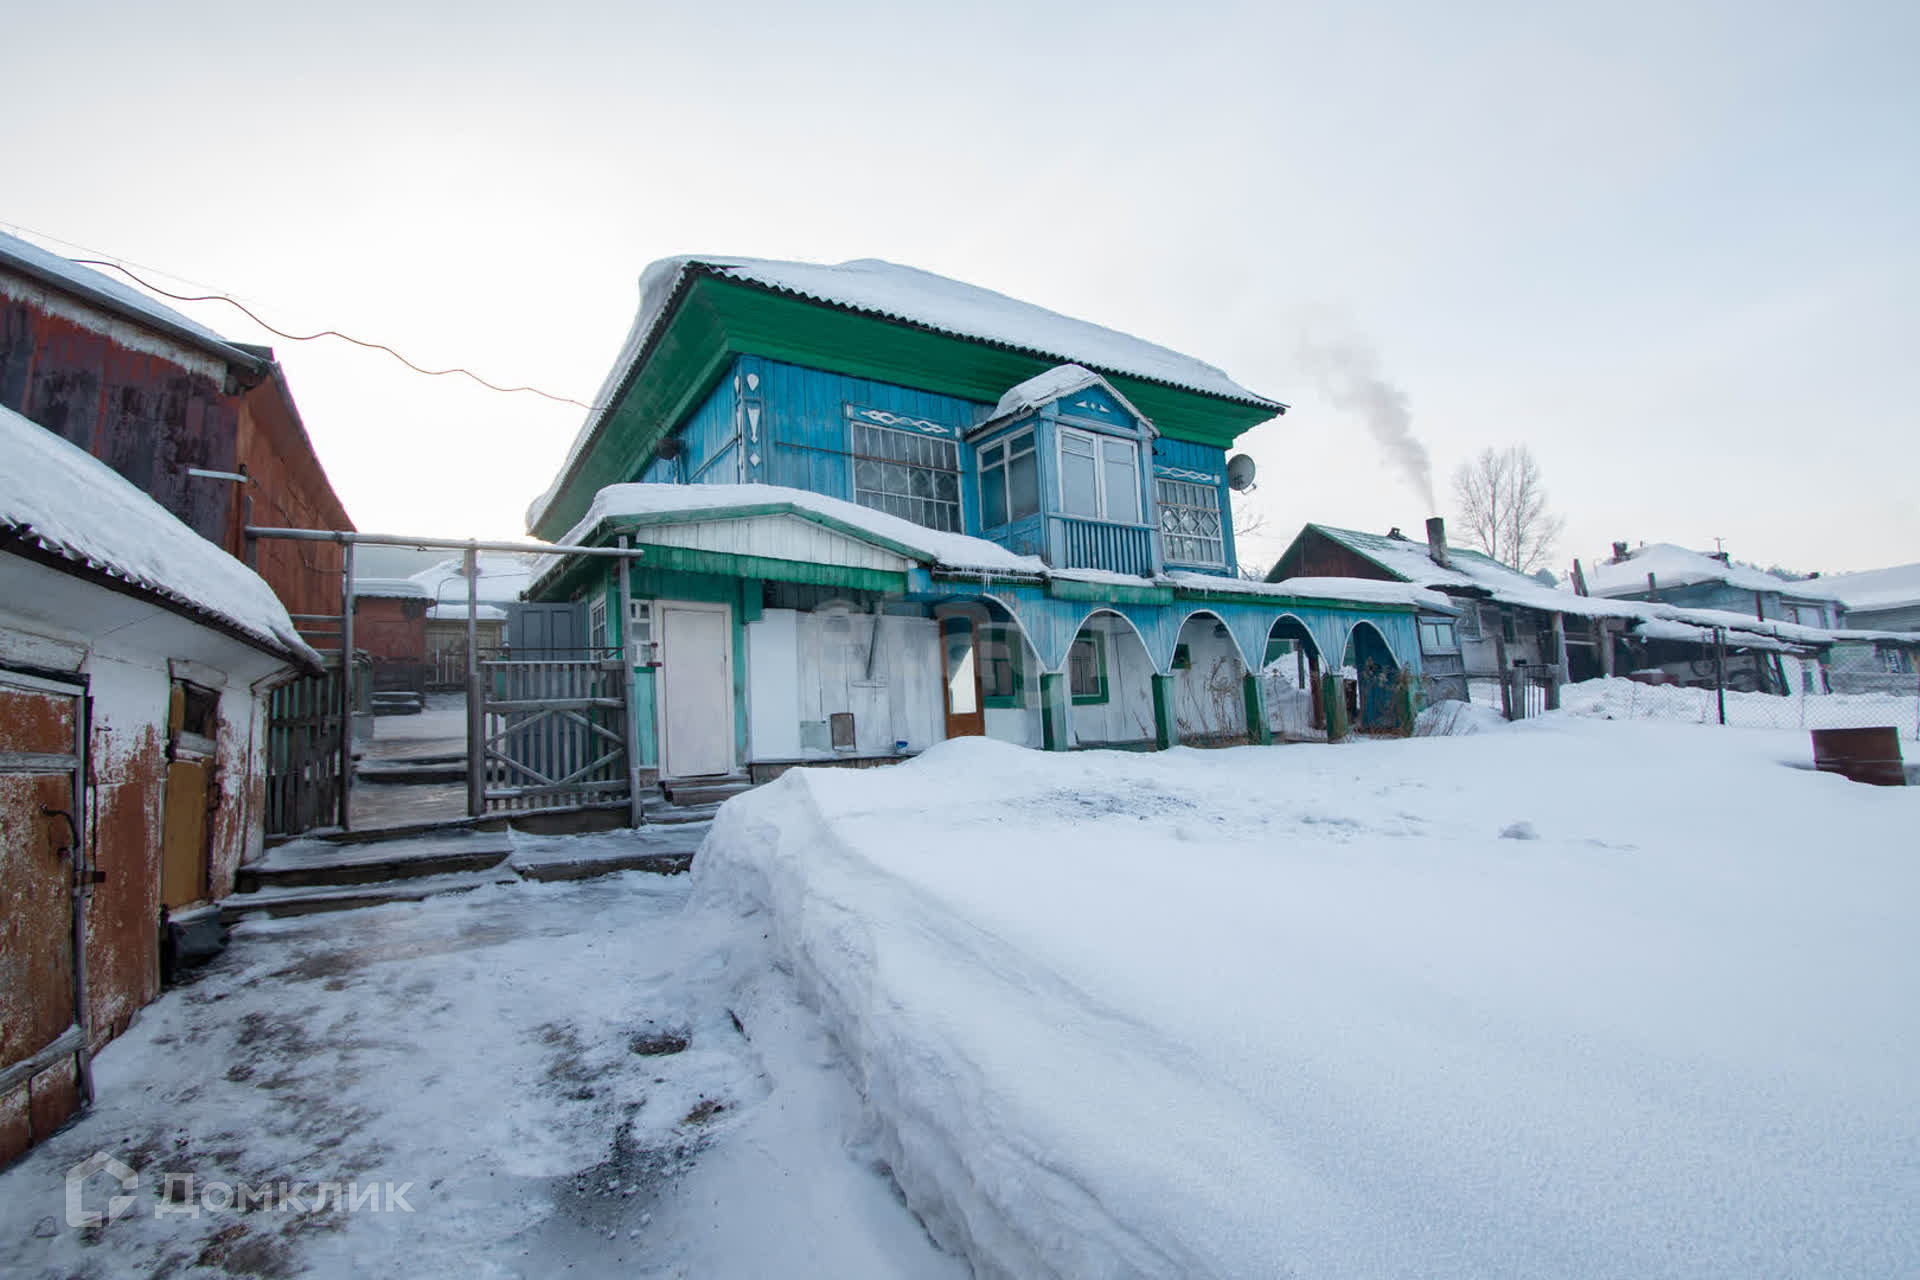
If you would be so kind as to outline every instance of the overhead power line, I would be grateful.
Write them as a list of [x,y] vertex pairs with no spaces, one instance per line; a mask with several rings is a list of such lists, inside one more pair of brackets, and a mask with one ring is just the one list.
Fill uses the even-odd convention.
[[224,302],[239,310],[263,329],[287,340],[304,342],[333,337],[363,348],[385,352],[410,369],[427,376],[462,375],[492,391],[508,394],[529,393],[556,402],[590,410],[595,407],[571,397],[554,394],[532,386],[501,386],[463,367],[429,369],[417,364],[387,344],[365,340],[331,329],[304,335],[287,332],[268,323],[247,306],[229,295],[217,292],[199,295],[185,295],[164,289],[143,278],[119,263],[105,259],[71,258],[76,264],[110,268],[126,276],[144,289],[173,300],[187,302]]

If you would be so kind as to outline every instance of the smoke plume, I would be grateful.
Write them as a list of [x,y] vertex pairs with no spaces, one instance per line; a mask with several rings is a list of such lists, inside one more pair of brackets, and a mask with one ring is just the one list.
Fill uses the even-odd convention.
[[1312,376],[1324,396],[1338,409],[1360,416],[1377,444],[1424,500],[1428,512],[1438,511],[1428,451],[1411,431],[1411,411],[1406,393],[1381,375],[1377,353],[1368,341],[1355,335],[1331,336],[1303,335],[1298,345],[1298,358],[1303,368]]

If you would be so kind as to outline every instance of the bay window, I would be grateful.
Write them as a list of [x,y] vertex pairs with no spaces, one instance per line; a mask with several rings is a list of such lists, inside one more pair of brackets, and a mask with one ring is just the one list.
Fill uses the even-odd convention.
[[1136,443],[1063,428],[1058,431],[1058,446],[1062,512],[1068,515],[1116,523],[1135,524],[1142,522],[1137,448]]
[[1001,526],[1035,514],[1040,508],[1035,435],[1032,429],[1026,429],[981,448],[978,455],[981,491],[981,525],[986,528]]

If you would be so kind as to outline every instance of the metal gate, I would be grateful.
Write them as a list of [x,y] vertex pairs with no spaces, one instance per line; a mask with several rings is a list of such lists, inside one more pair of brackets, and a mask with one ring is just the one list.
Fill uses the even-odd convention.
[[626,697],[630,682],[622,656],[572,660],[489,659],[478,663],[480,725],[470,727],[469,762],[480,761],[480,771],[470,779],[471,794],[484,812],[631,805],[633,800],[634,724]]

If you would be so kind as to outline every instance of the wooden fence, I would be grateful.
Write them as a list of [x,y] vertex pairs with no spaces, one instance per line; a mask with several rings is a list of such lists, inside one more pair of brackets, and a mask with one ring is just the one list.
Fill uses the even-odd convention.
[[338,822],[340,809],[343,718],[341,712],[341,668],[336,663],[320,675],[302,676],[275,690],[270,697],[267,741],[265,830],[268,835],[291,835]]
[[565,660],[490,659],[480,662],[482,793],[487,812],[580,807],[630,803],[632,791],[632,750],[627,693],[630,682],[620,656]]

